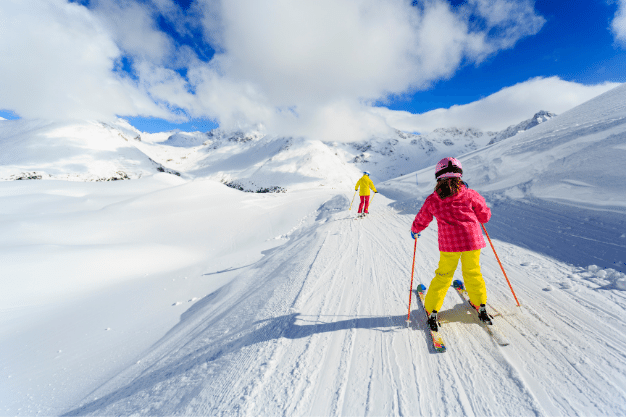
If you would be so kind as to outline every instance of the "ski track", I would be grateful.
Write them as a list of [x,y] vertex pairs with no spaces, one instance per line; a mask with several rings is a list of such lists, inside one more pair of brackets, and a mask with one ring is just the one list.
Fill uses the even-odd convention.
[[[478,323],[466,303],[452,289],[447,295],[441,314],[447,353],[434,353],[418,297],[413,296],[410,328],[406,326],[413,243],[408,230],[413,217],[396,213],[379,199],[371,216],[353,222],[354,212],[343,211],[294,233],[287,244],[269,252],[258,264],[184,314],[179,324],[138,363],[94,392],[67,415],[348,415],[623,415],[626,411],[626,324],[621,320],[626,304],[621,292],[609,297],[597,293],[604,290],[586,277],[584,271],[505,242],[494,241],[523,307],[517,308],[489,246],[483,252],[482,264],[492,308],[499,313],[495,320],[512,345],[500,347]],[[436,226],[434,222],[418,241],[413,289],[420,283],[429,284],[438,261]],[[545,285],[569,282],[575,285],[545,292]]]

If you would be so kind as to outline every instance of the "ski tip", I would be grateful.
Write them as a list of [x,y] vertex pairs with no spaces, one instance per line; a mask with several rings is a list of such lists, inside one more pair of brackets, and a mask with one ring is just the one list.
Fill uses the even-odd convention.
[[433,336],[433,346],[436,352],[441,353],[446,352],[446,347],[441,337],[437,332],[437,337]]
[[422,292],[426,290],[426,288],[424,284],[419,284],[416,289],[418,292]]
[[463,289],[464,287],[464,285],[462,281],[460,280],[454,280],[452,284],[452,287],[456,289],[456,288]]

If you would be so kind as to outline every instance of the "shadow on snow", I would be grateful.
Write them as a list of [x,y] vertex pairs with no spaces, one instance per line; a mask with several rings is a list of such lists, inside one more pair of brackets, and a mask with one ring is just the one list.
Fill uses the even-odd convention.
[[[146,391],[168,380],[183,375],[198,366],[215,361],[227,354],[235,352],[252,345],[282,338],[293,340],[301,339],[325,333],[359,329],[370,330],[388,333],[406,331],[406,316],[355,317],[333,322],[306,321],[307,317],[295,313],[252,323],[248,328],[257,328],[249,332],[243,331],[233,340],[227,341],[227,336],[217,339],[203,347],[183,357],[174,363],[166,365],[134,379],[131,383],[89,403],[63,414],[65,416],[72,416],[103,412],[106,408],[141,392]],[[411,329],[423,332],[430,353],[436,353],[429,340],[430,334],[420,311],[415,309],[411,314]],[[462,315],[448,314],[448,322],[457,321],[467,321]],[[298,320],[304,324],[297,324]]]

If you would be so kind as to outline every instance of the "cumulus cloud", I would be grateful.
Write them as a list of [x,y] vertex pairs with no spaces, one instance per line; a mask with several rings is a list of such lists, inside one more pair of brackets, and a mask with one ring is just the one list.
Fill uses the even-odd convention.
[[95,118],[110,117],[115,114],[149,114],[158,117],[170,117],[170,113],[158,105],[131,82],[118,76],[114,71],[116,61],[121,55],[121,51],[100,20],[84,7],[61,0],[3,0],[0,4],[0,80],[0,107],[13,110],[21,116],[27,118]]
[[129,55],[136,59],[147,60],[156,64],[165,64],[175,48],[171,39],[157,28],[155,21],[155,11],[147,4],[142,4],[129,1],[119,1],[97,0],[92,3],[92,11],[107,30],[116,44]]
[[476,128],[487,131],[499,131],[533,116],[538,110],[545,110],[560,114],[611,89],[617,87],[620,83],[606,83],[589,86],[573,82],[565,81],[557,77],[543,78],[539,77],[505,88],[485,98],[469,104],[453,106],[446,109],[437,109],[421,114],[412,114],[408,112],[390,110],[383,108],[376,108],[371,110],[386,120],[388,124],[398,129],[405,131],[426,133],[441,127]]
[[[321,131],[336,140],[346,136],[346,129],[332,118],[338,108],[349,126],[371,114],[368,103],[428,87],[433,82],[451,77],[461,65],[480,61],[502,49],[512,47],[520,38],[537,33],[545,20],[536,14],[531,2],[510,0],[473,0],[453,9],[447,1],[427,0],[416,7],[409,1],[354,0],[350,1],[320,0],[313,2],[293,2],[286,0],[232,0],[219,2],[205,0],[197,3],[208,37],[221,52],[216,55],[209,77],[205,68],[201,72],[212,83],[213,99],[200,98],[202,111],[218,113],[220,124],[228,125],[229,121],[263,123],[275,131],[289,131],[293,134],[317,134]],[[221,98],[234,107],[216,109],[209,101],[217,101],[215,82],[221,85]],[[366,124],[379,130],[381,121],[377,119]],[[200,81],[198,90],[206,90]]]
[[626,44],[626,0],[618,0],[618,9],[614,18],[611,24],[611,27],[614,34],[616,40],[625,44]]
[[[323,135],[328,139],[352,138],[388,129],[384,118],[371,112],[371,103],[401,94],[410,93],[452,76],[460,66],[479,62],[501,50],[513,47],[519,39],[537,33],[544,23],[530,0],[471,0],[453,7],[445,0],[319,0],[299,3],[288,0],[196,0],[186,14],[171,0],[92,0],[87,7],[64,0],[5,0],[0,3],[0,16],[3,20],[0,39],[0,62],[0,78],[11,81],[0,86],[0,108],[12,109],[24,117],[105,117],[115,115],[143,115],[172,119],[189,116],[215,118],[224,128],[262,124],[272,131],[295,135]],[[190,36],[189,28],[200,30],[216,52],[209,63],[201,61],[189,47],[177,47],[172,37],[159,28],[158,20],[164,15],[181,36]],[[132,64],[132,76],[118,70],[124,57]]]

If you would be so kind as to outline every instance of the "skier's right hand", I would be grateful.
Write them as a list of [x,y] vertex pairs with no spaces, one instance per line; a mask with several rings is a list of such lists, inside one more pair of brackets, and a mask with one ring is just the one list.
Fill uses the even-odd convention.
[[416,239],[420,237],[422,235],[419,233],[415,234],[415,233],[411,231],[411,237],[414,239]]

